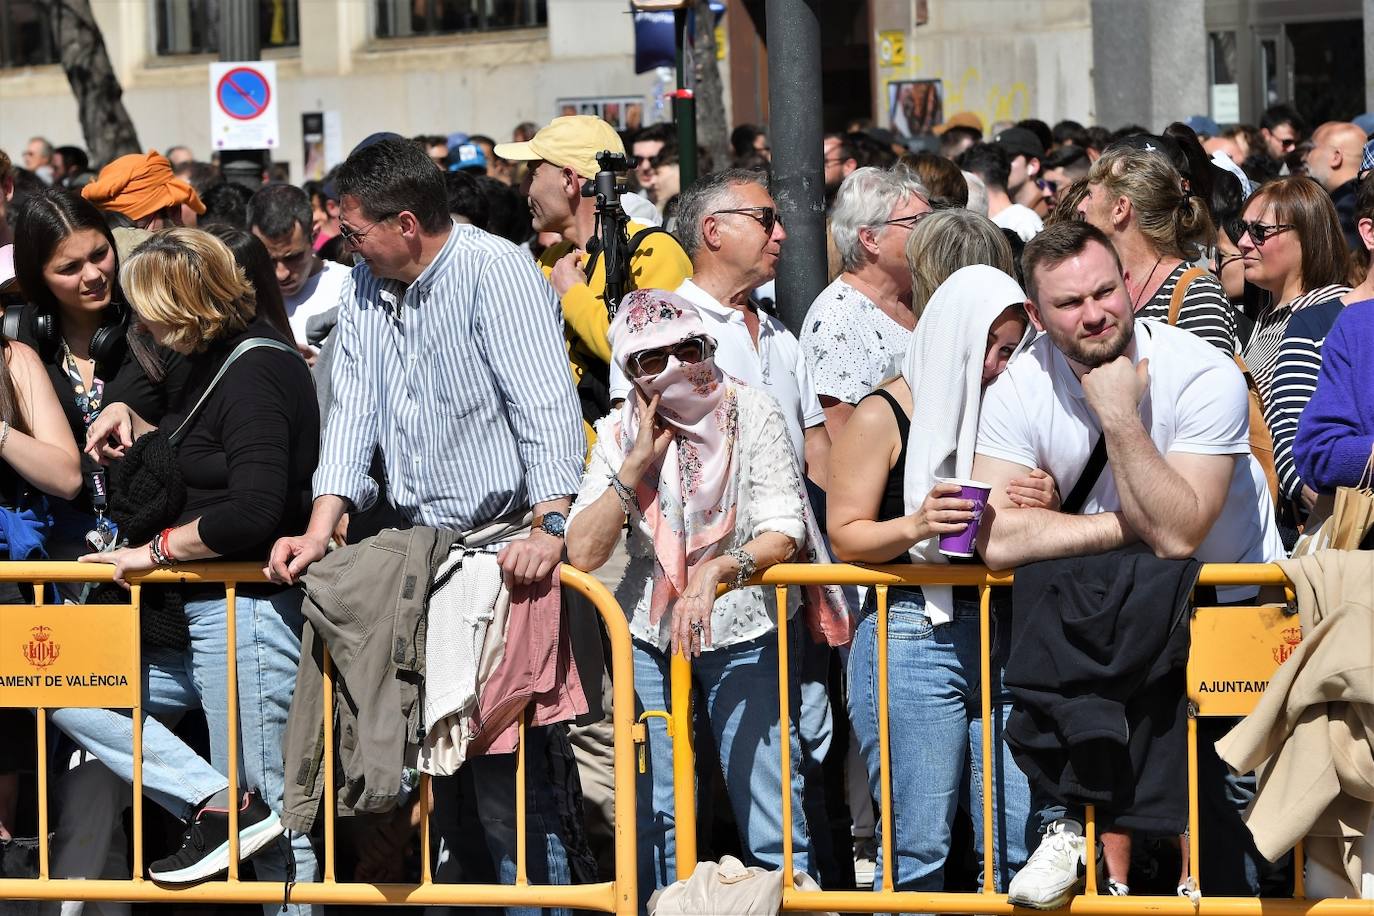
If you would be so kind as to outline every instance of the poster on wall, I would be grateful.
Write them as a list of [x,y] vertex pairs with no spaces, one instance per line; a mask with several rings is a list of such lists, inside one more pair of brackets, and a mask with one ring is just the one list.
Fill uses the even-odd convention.
[[603,118],[619,131],[635,131],[646,125],[645,105],[643,96],[606,96],[602,97],[562,98],[555,101],[555,116],[578,115],[590,115]]
[[342,162],[344,157],[340,112],[335,110],[322,112],[305,112],[301,114],[304,170],[302,180],[322,180],[330,169]]
[[889,119],[891,129],[902,137],[910,137],[930,133],[935,126],[943,122],[943,96],[942,81],[937,79],[892,81],[887,82]]

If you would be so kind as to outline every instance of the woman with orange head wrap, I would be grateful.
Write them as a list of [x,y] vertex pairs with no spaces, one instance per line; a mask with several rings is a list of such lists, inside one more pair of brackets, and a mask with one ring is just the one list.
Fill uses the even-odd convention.
[[101,210],[118,212],[128,217],[141,227],[155,230],[174,225],[195,225],[195,220],[185,210],[197,215],[205,213],[205,207],[192,186],[174,176],[169,161],[157,152],[150,151],[146,154],[130,154],[117,158],[102,169],[96,180],[82,187],[82,195]]

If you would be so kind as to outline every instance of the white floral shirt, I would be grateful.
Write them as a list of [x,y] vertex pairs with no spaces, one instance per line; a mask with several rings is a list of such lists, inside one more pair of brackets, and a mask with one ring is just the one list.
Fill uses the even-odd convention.
[[830,397],[844,403],[856,404],[881,384],[900,373],[913,332],[898,324],[866,296],[841,278],[837,278],[813,301],[805,319],[800,337],[817,395]]
[[[738,433],[736,470],[739,482],[734,533],[721,552],[744,545],[765,531],[780,532],[800,544],[805,538],[801,480],[785,421],[774,398],[756,389],[737,385]],[[628,565],[614,596],[627,613],[632,637],[666,652],[671,642],[671,607],[655,628],[649,621],[655,562],[652,535],[641,514],[636,513],[629,528]],[[711,623],[714,648],[749,642],[776,629],[776,594],[773,588],[753,587],[730,591],[715,602]],[[610,487],[610,477],[620,468],[621,460],[612,430],[615,414],[596,422],[597,441],[570,515],[570,520],[595,501]],[[799,588],[789,589],[789,620],[798,606]]]

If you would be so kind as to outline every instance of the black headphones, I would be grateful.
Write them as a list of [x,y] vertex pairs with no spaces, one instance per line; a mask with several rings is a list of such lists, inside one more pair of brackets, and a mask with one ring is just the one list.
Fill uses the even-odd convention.
[[[105,370],[116,371],[125,354],[130,317],[130,309],[121,303],[111,303],[105,322],[95,331],[89,345],[89,354],[96,364],[98,372],[104,377]],[[34,311],[29,324],[29,328],[42,358],[46,361],[54,360],[60,351],[62,340],[58,330],[56,317],[52,313]],[[12,308],[6,311],[3,331],[6,337],[23,339],[22,328],[23,316],[17,316],[11,324],[10,312],[20,311]],[[12,329],[17,333],[11,334]]]

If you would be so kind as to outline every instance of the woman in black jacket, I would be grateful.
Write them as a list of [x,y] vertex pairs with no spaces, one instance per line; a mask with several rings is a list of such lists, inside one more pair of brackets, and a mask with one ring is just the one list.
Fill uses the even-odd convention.
[[[187,359],[186,397],[165,416],[159,430],[127,403],[109,403],[88,432],[87,453],[102,460],[125,458],[119,493],[149,496],[126,513],[129,546],[81,557],[83,561],[114,564],[120,582],[130,574],[185,561],[221,558],[261,562],[277,537],[301,529],[309,518],[311,479],[318,458],[319,416],[307,367],[289,340],[256,312],[254,290],[225,244],[204,231],[178,228],[156,233],[130,257],[121,274],[140,322],[161,346],[169,347]],[[242,802],[245,812],[258,812],[261,833],[254,844],[264,847],[254,861],[259,880],[285,880],[288,866],[277,845],[256,844],[278,826],[276,813],[262,811],[280,808],[284,785],[281,743],[300,653],[301,592],[274,586],[239,586],[236,598],[239,746],[244,772],[240,783],[261,793]],[[144,653],[147,712],[203,707],[209,725],[212,764],[226,774],[232,762],[228,759],[226,641],[228,604],[222,587],[174,586],[177,603],[189,628],[189,645],[183,649],[150,649]],[[224,868],[228,833],[216,799],[176,799],[194,805],[182,850],[154,864],[149,872],[156,881],[187,883],[204,879]],[[53,720],[102,761],[129,779],[127,719],[104,710],[62,710]],[[307,837],[297,836],[292,843],[296,881],[314,880],[314,857]],[[89,713],[106,713],[94,724]]]

